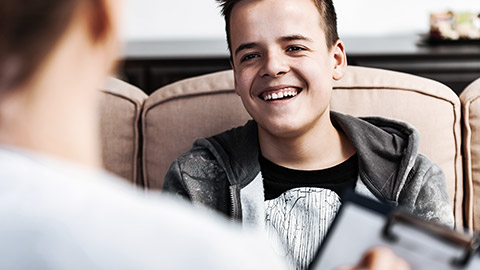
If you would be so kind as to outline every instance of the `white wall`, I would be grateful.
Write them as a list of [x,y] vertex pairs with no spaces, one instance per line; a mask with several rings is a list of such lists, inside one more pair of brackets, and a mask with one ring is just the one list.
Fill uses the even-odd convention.
[[126,0],[125,21],[125,36],[128,40],[163,39],[197,39],[224,38],[224,21],[220,14],[220,10],[214,0]]
[[[124,34],[127,40],[167,40],[190,39],[224,39],[224,21],[214,0],[126,0]],[[342,36],[375,35],[410,33],[420,33],[428,31],[428,14],[433,11],[443,11],[449,9],[457,11],[467,10],[480,12],[480,0],[334,0],[337,9],[339,33]]]
[[338,26],[339,34],[344,36],[361,35],[379,35],[409,33],[426,33],[429,29],[429,13],[449,10],[460,11],[469,11],[480,12],[480,0],[334,0],[337,11],[338,19]]

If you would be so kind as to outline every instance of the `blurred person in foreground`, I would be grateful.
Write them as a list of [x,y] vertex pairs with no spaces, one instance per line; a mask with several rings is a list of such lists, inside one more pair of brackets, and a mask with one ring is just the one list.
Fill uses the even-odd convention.
[[97,88],[102,85],[114,65],[118,52],[118,29],[121,0],[3,0],[0,5],[0,115],[0,269],[246,269],[283,269],[283,262],[269,252],[255,236],[246,236],[231,223],[179,204],[166,196],[144,194],[102,170],[98,135]]
[[131,186],[102,170],[99,150],[97,100],[96,90],[104,81],[113,67],[119,47],[117,34],[120,0],[5,0],[1,2],[0,47],[0,221],[0,269],[284,269],[284,263],[270,253],[261,240],[262,236],[245,233],[211,213],[199,213],[167,196],[138,192]]

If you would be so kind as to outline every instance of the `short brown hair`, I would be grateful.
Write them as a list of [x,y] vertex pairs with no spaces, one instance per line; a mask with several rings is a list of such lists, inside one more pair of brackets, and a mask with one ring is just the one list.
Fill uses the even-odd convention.
[[[314,3],[323,19],[323,24],[322,26],[325,31],[327,43],[328,48],[331,48],[339,38],[337,30],[337,18],[334,6],[332,0],[310,0]],[[234,6],[242,0],[216,0],[219,4],[222,10],[222,14],[224,17],[226,25],[225,26],[228,45],[229,51],[232,52],[231,44],[230,31],[230,19],[232,10]]]
[[105,36],[110,27],[104,0],[2,0],[0,7],[0,17],[2,21],[0,28],[0,94],[20,86],[28,81],[32,77],[70,25],[80,7],[84,9],[90,26],[92,40],[96,41]]

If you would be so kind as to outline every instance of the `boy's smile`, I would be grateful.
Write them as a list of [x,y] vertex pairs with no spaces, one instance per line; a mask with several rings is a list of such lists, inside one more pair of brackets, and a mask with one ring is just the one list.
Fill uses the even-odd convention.
[[302,91],[296,87],[290,86],[275,86],[277,87],[272,87],[265,89],[265,91],[260,94],[259,97],[266,101],[270,101],[281,100],[290,99],[294,97]]
[[324,23],[314,3],[310,0],[244,0],[237,3],[231,12],[230,25],[232,57],[232,64],[234,71],[236,92],[240,96],[245,107],[252,117],[259,125],[259,135],[266,134],[276,137],[290,138],[303,135],[307,131],[320,126],[318,122],[330,122],[328,110],[333,81],[342,77],[345,58],[342,42],[338,42],[331,48],[327,47],[325,32],[322,27]]

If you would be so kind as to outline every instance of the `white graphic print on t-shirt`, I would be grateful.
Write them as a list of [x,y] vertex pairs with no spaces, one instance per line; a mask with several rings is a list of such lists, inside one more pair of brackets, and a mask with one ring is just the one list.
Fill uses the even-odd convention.
[[285,250],[285,255],[290,263],[296,266],[296,269],[306,269],[316,253],[319,246],[323,240],[331,223],[336,215],[341,204],[339,196],[334,192],[328,189],[308,187],[302,187],[289,190],[278,197],[274,199],[265,201],[265,218],[267,234],[274,240],[280,240]]

